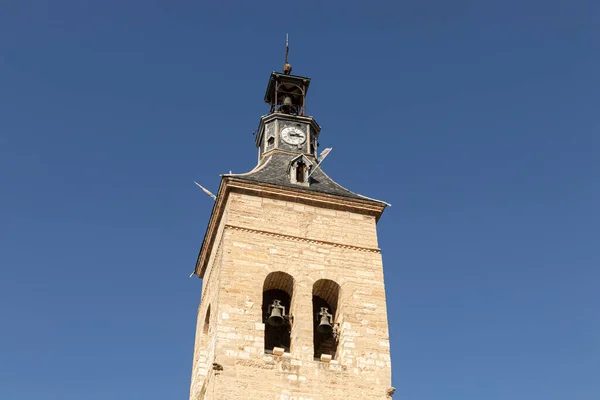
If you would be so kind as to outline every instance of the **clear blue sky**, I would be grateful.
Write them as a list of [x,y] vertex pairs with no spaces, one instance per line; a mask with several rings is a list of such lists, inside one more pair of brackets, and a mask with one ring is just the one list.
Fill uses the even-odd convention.
[[195,321],[202,282],[189,279],[211,210],[212,201],[193,185],[193,179],[216,191],[221,173],[247,171],[257,163],[252,133],[268,107],[262,102],[269,72],[282,68],[285,32],[290,32],[293,72],[313,78],[307,108],[323,127],[321,146],[335,148],[323,166],[335,180],[354,191],[393,203],[379,223],[380,245],[383,249],[396,397],[413,400],[597,400],[600,396],[600,134],[600,3],[596,1],[503,1],[277,2],[127,1],[45,1],[3,0],[0,13],[0,400],[184,399],[188,397]]

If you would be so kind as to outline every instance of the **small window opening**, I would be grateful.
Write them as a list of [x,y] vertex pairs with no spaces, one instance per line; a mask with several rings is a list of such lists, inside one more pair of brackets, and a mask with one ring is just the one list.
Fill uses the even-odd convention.
[[302,161],[299,161],[297,166],[296,169],[296,182],[301,183],[305,182],[305,178],[306,166]]
[[305,186],[309,186],[309,179],[312,163],[303,156],[300,156],[291,161],[288,172],[291,183],[297,184]]
[[270,147],[274,146],[274,141],[275,141],[274,137],[270,137],[269,139],[268,137],[267,144],[267,149],[272,148]]
[[210,323],[210,305],[209,305],[207,310],[204,322],[203,329],[203,333],[208,335]]

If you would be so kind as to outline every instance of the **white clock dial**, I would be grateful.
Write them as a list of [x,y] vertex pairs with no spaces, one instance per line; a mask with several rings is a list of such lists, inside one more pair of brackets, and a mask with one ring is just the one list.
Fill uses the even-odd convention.
[[281,130],[281,137],[286,143],[294,145],[302,144],[306,138],[306,133],[298,127],[288,126]]

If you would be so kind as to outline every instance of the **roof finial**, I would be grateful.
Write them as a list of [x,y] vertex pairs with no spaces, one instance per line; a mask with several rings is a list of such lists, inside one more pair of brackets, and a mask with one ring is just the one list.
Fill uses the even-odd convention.
[[288,75],[291,73],[292,69],[291,63],[290,65],[288,61],[289,47],[289,40],[287,32],[286,34],[286,54],[285,63],[283,67],[283,70],[284,74]]

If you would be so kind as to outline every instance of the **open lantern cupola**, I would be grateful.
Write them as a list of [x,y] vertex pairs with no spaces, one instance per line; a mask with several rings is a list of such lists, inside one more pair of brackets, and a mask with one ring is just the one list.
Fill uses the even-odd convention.
[[310,78],[284,74],[285,73],[272,72],[267,88],[264,99],[270,106],[270,113],[280,112],[291,115],[304,116],[306,113],[306,105],[305,100],[310,82]]
[[[306,115],[306,96],[310,82],[310,78],[277,72],[272,72],[269,79],[264,99],[269,105],[269,113],[261,118],[255,143],[259,151],[259,164],[271,155],[287,153],[293,156],[302,154],[314,160],[316,159],[318,135],[321,129],[313,117]],[[284,70],[291,71],[291,66],[286,63]]]

